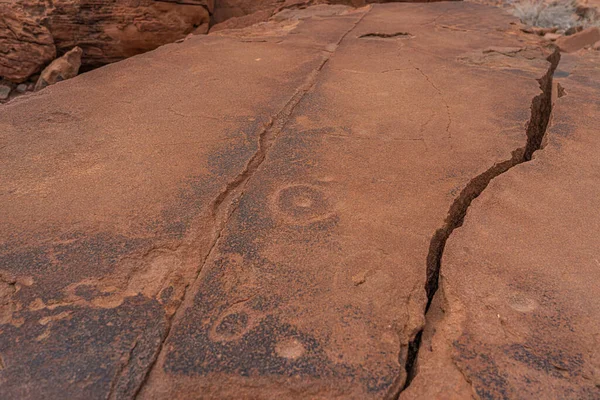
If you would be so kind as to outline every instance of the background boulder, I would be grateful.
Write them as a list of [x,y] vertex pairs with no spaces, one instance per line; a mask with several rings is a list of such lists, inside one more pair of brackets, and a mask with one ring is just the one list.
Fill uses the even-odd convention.
[[212,0],[191,0],[181,1],[127,0],[101,1],[71,0],[17,0],[11,3],[3,5],[0,15],[0,52],[9,54],[0,64],[0,76],[15,82],[23,81],[32,74],[38,72],[58,55],[62,55],[77,45],[83,50],[82,63],[83,67],[88,69],[116,61],[151,50],[161,45],[175,41],[197,30],[206,32],[214,5]]
[[17,83],[24,81],[31,75],[40,71],[44,65],[56,58],[56,50],[52,36],[47,28],[39,24],[27,15],[22,8],[5,4],[0,4],[0,55],[0,76]]

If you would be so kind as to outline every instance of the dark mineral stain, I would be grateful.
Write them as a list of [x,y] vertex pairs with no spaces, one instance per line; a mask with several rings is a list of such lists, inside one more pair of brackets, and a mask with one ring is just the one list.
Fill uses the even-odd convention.
[[[162,307],[155,301],[139,296],[126,299],[118,308],[106,309],[70,306],[52,310],[45,309],[33,312],[23,311],[16,315],[25,319],[20,327],[1,325],[0,351],[7,367],[1,372],[3,383],[0,390],[3,399],[36,398],[76,398],[99,399],[107,398],[111,383],[122,397],[130,396],[139,383],[140,372],[147,367],[151,355],[155,352],[157,343],[164,334],[165,322]],[[136,343],[127,367],[117,376],[123,362],[122,358],[130,353]],[[61,312],[69,317],[52,320],[43,324],[39,322],[42,318],[55,316]]]

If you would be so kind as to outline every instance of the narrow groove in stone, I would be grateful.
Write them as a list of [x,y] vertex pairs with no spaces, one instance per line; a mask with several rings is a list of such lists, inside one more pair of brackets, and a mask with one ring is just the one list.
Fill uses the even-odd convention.
[[[549,68],[545,75],[538,80],[542,92],[533,98],[531,106],[531,114],[526,131],[527,141],[524,147],[516,149],[511,153],[511,158],[495,165],[471,180],[452,203],[443,226],[435,232],[430,242],[430,246],[426,262],[427,267],[425,288],[427,296],[427,303],[425,309],[426,316],[433,299],[438,289],[442,258],[446,243],[454,230],[462,225],[472,201],[482,193],[493,179],[519,164],[530,161],[535,151],[541,149],[551,115],[552,107],[552,96],[553,76],[560,60],[560,52],[556,50],[546,59],[550,64]],[[406,380],[399,394],[408,387],[417,374],[417,360],[423,332],[425,328],[424,326],[415,336],[408,346],[408,353],[405,364]]]
[[412,36],[410,33],[406,32],[387,33],[380,33],[374,32],[376,33],[369,33],[359,36],[359,38],[381,38],[386,39],[400,37],[404,37],[411,38]]

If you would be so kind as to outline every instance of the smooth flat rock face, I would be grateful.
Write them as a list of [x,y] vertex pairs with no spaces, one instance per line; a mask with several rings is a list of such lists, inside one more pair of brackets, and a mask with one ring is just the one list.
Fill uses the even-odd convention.
[[0,261],[1,281],[0,393],[2,398],[209,398],[378,398],[396,395],[404,381],[408,346],[424,323],[426,270],[431,238],[442,225],[455,198],[473,178],[524,153],[532,101],[540,92],[538,80],[551,69],[545,52],[518,39],[507,16],[494,9],[471,4],[441,3],[433,5],[392,4],[299,21],[273,22],[243,31],[195,38],[84,75],[8,104],[0,115],[0,199]]
[[481,398],[500,399],[556,398],[569,399],[596,399],[600,397],[600,344],[598,334],[600,330],[600,251],[598,247],[600,192],[598,181],[600,139],[598,135],[600,98],[600,57],[590,52],[574,63],[564,60],[573,70],[557,70],[556,75],[566,94],[556,101],[552,123],[547,133],[547,145],[536,153],[533,161],[518,166],[495,179],[470,208],[462,228],[455,231],[448,241],[441,266],[441,285],[428,323],[431,327],[421,348],[417,376],[402,397],[409,399],[436,398],[466,398],[474,394]]

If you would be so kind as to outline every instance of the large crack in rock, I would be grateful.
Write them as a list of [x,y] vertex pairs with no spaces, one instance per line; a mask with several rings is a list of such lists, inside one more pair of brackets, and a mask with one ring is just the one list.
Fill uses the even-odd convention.
[[[424,14],[401,17],[390,7],[374,8],[342,43],[312,89],[295,108],[288,123],[244,193],[193,288],[172,331],[140,397],[151,398],[198,389],[212,399],[232,396],[258,397],[273,393],[293,399],[307,395],[356,398],[395,398],[406,380],[405,366],[411,341],[422,325],[426,302],[421,265],[428,252],[429,239],[422,233],[434,226],[454,200],[446,195],[458,186],[468,185],[473,174],[492,162],[503,164],[503,156],[528,141],[523,126],[531,115],[529,100],[540,90],[533,79],[548,72],[548,63],[540,50],[532,49],[497,55],[484,49],[495,41],[473,34],[464,48],[450,49],[442,45],[435,50],[444,55],[434,59],[425,48],[435,45],[425,26],[433,16]],[[467,120],[453,108],[475,105],[457,99],[453,94],[490,81],[505,82],[508,75],[515,78],[495,99],[484,99],[480,121]],[[491,69],[456,61],[462,54],[477,47]],[[412,32],[413,40],[368,40],[360,37],[376,31],[385,36],[401,31]],[[500,109],[509,113],[514,125],[499,132],[493,117]],[[464,146],[473,139],[478,143],[456,158],[452,146]],[[430,112],[411,121],[411,103]],[[457,85],[454,74],[466,76],[478,83]],[[380,212],[374,214],[372,204],[390,204]],[[510,75],[510,68],[523,68],[521,74]],[[433,197],[420,209],[419,205],[425,196]],[[421,8],[403,6],[396,9],[416,11]],[[355,168],[367,159],[363,172]],[[449,23],[461,16],[448,14]],[[498,33],[498,43],[507,39]],[[431,63],[444,65],[433,70]],[[448,191],[439,188],[444,180]],[[457,98],[473,98],[463,93]],[[403,207],[411,212],[398,213]]]
[[[524,146],[514,150],[511,158],[495,165],[469,182],[452,204],[443,227],[437,230],[431,240],[429,253],[427,257],[427,278],[425,288],[427,296],[426,314],[429,309],[439,286],[439,279],[443,254],[446,243],[455,229],[461,227],[472,201],[478,197],[487,187],[491,180],[506,172],[515,166],[531,160],[533,153],[541,148],[545,136],[552,112],[552,104],[553,76],[560,60],[560,53],[557,48],[548,58],[549,66],[545,75],[538,80],[540,87],[541,93],[532,99],[531,114],[527,127],[527,141]],[[403,391],[407,388],[416,375],[416,363],[424,327],[410,344],[406,365],[407,378]]]
[[558,82],[551,120],[541,146],[544,151],[536,152],[531,160],[520,164],[493,180],[472,204],[461,228],[453,232],[445,248],[439,288],[430,305],[413,381],[402,394],[403,399],[438,398],[499,398],[526,399],[535,396],[572,399],[597,398],[600,394],[598,374],[597,327],[599,305],[597,300],[598,252],[594,233],[599,225],[596,215],[598,187],[594,182],[597,178],[599,140],[596,134],[599,81],[598,55],[588,53],[574,57],[564,56],[553,81]]

